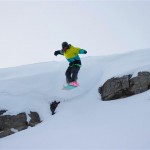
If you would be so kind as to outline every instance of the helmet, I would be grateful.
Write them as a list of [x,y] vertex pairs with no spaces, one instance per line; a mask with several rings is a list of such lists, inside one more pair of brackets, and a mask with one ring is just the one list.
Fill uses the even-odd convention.
[[69,45],[67,42],[63,42],[62,45],[62,49],[70,46]]

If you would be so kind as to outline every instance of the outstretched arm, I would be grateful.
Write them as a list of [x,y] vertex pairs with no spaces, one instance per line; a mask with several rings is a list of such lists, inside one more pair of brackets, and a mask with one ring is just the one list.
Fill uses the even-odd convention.
[[62,50],[58,50],[54,52],[54,55],[57,56],[58,54],[63,55],[63,54]]
[[80,49],[79,52],[79,54],[86,54],[88,52],[86,50],[82,49]]

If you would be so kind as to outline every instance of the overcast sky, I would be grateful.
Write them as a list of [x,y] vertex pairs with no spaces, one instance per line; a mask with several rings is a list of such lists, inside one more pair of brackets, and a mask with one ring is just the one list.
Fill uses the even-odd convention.
[[0,1],[0,68],[43,62],[54,60],[54,61],[65,60],[62,55],[55,57],[53,54],[55,50],[61,49],[61,42],[66,41],[73,45],[87,50],[88,52],[87,56],[92,56],[105,55],[117,53],[122,53],[133,50],[139,49],[150,48],[150,1],[101,1],[63,1],[35,1]]

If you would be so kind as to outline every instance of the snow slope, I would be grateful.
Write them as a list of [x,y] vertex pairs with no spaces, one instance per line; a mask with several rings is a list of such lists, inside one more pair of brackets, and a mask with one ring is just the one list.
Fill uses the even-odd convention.
[[[122,149],[142,149],[140,150],[150,149],[150,91],[147,91],[141,94],[118,100],[105,102],[101,101],[101,97],[98,93],[98,87],[102,85],[106,80],[112,77],[120,76],[131,73],[134,77],[140,71],[150,71],[150,49],[146,49],[144,50],[137,50],[129,53],[109,56],[95,56],[84,58],[82,60],[82,67],[79,73],[79,80],[80,86],[74,90],[68,91],[62,90],[62,86],[65,82],[65,78],[64,73],[68,65],[66,61],[58,62],[49,62],[29,65],[12,68],[0,69],[0,109],[5,109],[10,110],[5,114],[16,114],[24,111],[27,113],[31,110],[39,113],[43,122],[35,127],[20,132],[0,140],[0,144],[1,150],[10,149],[31,149],[42,150],[46,149],[53,150],[60,149],[71,150],[75,149],[80,150],[87,149],[85,150]],[[57,109],[57,112],[53,117],[50,112],[49,105],[54,100],[60,101],[62,102]]]

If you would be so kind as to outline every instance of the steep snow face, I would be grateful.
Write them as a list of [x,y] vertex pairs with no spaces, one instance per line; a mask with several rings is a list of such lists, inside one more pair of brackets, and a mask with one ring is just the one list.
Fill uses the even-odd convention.
[[[150,122],[149,120],[150,112],[149,106],[150,102],[150,92],[148,91],[128,98],[115,101],[103,102],[98,92],[98,87],[102,85],[106,80],[112,77],[121,76],[127,74],[133,74],[134,77],[139,71],[150,71],[150,49],[135,51],[126,54],[106,56],[88,57],[82,59],[82,66],[78,77],[79,87],[73,90],[67,91],[62,90],[63,85],[65,82],[65,71],[68,65],[67,62],[50,62],[30,65],[22,66],[14,68],[0,69],[0,109],[7,109],[6,114],[16,114],[24,111],[27,113],[31,110],[39,113],[43,122],[35,127],[18,133],[0,140],[0,144],[2,149],[51,149],[106,149],[146,149],[150,148],[149,140],[150,138],[150,128],[149,130]],[[57,109],[56,115],[51,116],[49,105],[54,100],[60,101],[62,102]]]

